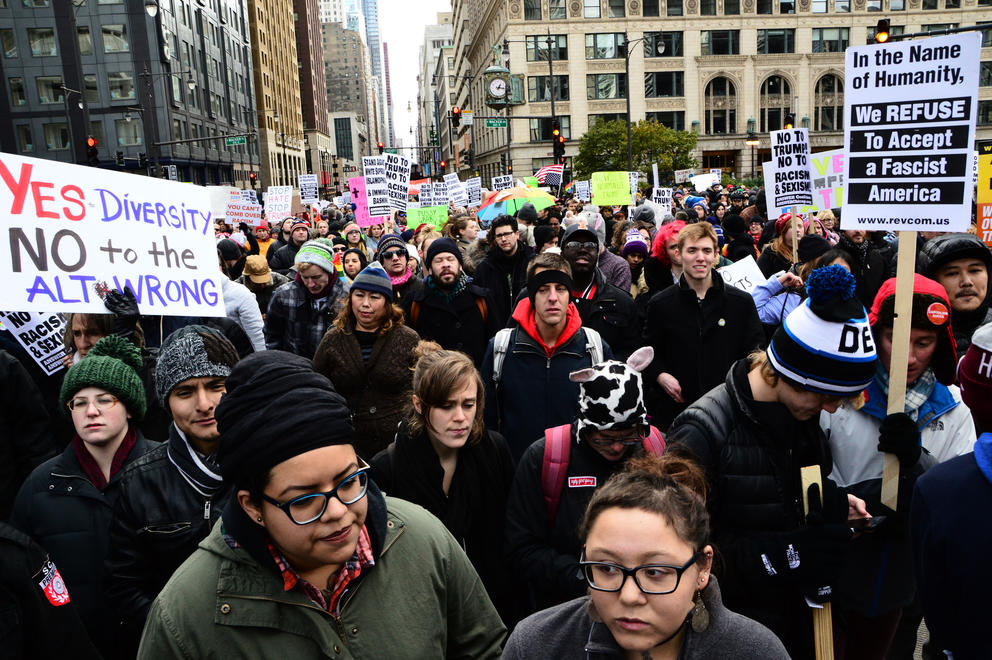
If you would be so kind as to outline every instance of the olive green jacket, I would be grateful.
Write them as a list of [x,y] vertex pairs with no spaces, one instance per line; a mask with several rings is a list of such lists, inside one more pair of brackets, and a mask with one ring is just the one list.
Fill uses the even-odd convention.
[[271,567],[263,567],[242,548],[230,548],[223,538],[220,520],[193,555],[178,569],[154,603],[147,620],[138,656],[139,660],[186,658],[197,660],[271,658],[301,660],[311,658],[395,660],[457,658],[473,659],[498,658],[506,631],[469,559],[441,523],[421,507],[387,496],[385,530],[382,549],[374,564],[342,597],[336,617],[317,606],[298,589],[284,591],[282,579]]

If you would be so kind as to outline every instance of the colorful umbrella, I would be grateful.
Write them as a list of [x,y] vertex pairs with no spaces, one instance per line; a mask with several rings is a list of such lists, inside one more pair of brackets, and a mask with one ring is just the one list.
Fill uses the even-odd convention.
[[500,191],[478,210],[477,215],[480,220],[492,220],[501,214],[514,215],[525,203],[532,203],[537,210],[546,208],[556,204],[553,196],[543,191],[531,188],[521,187],[513,187],[508,189]]

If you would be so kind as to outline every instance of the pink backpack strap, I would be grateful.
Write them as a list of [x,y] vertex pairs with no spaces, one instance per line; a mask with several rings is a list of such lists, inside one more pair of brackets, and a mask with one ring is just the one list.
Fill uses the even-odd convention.
[[662,455],[666,447],[666,443],[663,436],[659,430],[652,425],[650,428],[648,436],[644,438],[642,442],[645,452],[658,456]]
[[571,444],[571,425],[567,424],[545,430],[545,443],[541,474],[541,485],[548,512],[549,529],[553,526],[567,475]]

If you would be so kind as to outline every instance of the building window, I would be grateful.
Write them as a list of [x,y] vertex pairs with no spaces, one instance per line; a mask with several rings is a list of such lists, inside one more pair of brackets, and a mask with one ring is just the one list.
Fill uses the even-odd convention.
[[590,74],[586,76],[587,82],[587,99],[607,99],[626,98],[626,74]]
[[905,4],[905,0],[890,0],[890,11],[904,11],[906,7]]
[[724,15],[739,15],[740,11],[739,0],[724,0]]
[[28,35],[32,56],[37,57],[52,56],[56,56],[57,52],[54,28],[36,28],[34,29],[28,29]]
[[649,98],[670,97],[679,97],[684,95],[684,73],[681,71],[665,71],[663,72],[649,72],[644,74],[645,86],[645,97]]
[[838,131],[843,129],[843,117],[844,95],[843,83],[837,75],[827,74],[818,80],[815,87],[814,131]]
[[600,0],[584,0],[583,16],[586,18],[599,18],[601,15],[601,7]]
[[565,20],[567,16],[565,0],[549,0],[549,16],[550,20]]
[[667,6],[666,12],[668,16],[683,16],[683,9],[682,0],[666,0]]
[[978,102],[978,114],[977,121],[978,125],[992,125],[992,101],[984,100]]
[[129,72],[112,72],[108,74],[108,79],[110,98],[112,101],[116,100],[135,99],[135,91],[133,83],[133,75]]
[[849,46],[849,28],[812,28],[812,53],[835,53],[842,52]]
[[93,48],[92,39],[89,26],[79,26],[77,29],[77,37],[81,56],[82,55],[93,55]]
[[780,8],[779,13],[782,14],[795,14],[795,0],[780,0],[779,5]]
[[836,13],[849,13],[851,10],[850,4],[850,0],[835,0],[834,9]]
[[736,133],[736,111],[737,105],[736,90],[732,82],[724,77],[716,77],[708,83],[705,90],[705,133],[710,134],[727,134]]
[[980,63],[980,86],[992,86],[992,62],[984,61]]
[[117,138],[117,145],[122,147],[133,146],[141,146],[143,143],[141,127],[141,122],[137,121],[131,121],[124,119],[115,120],[115,126]]
[[945,9],[960,9],[960,0],[945,0]]
[[22,153],[29,153],[33,152],[33,139],[30,125],[19,125],[16,127],[19,152]]
[[[547,35],[526,36],[526,51],[527,61],[547,61],[548,53]],[[567,35],[551,35],[551,54],[552,60],[567,60]]]
[[611,18],[625,17],[625,0],[608,0],[608,16]]
[[660,9],[659,4],[659,0],[644,0],[642,10],[642,16],[649,17],[658,17]]
[[700,0],[700,14],[705,16],[706,15],[716,15],[716,0]]
[[0,29],[0,42],[2,46],[5,58],[14,58],[18,57],[18,52],[15,34],[12,29]]
[[54,151],[67,150],[70,144],[68,127],[66,123],[55,123],[53,124],[45,124],[43,128],[45,137],[46,147],[49,151]]
[[757,0],[757,6],[756,10],[757,14],[773,14],[773,0]]
[[[532,171],[536,172],[543,167],[550,165],[557,164],[552,158],[536,158],[532,160]],[[571,170],[572,166],[572,157],[569,156],[565,158],[564,167],[565,170]]]
[[945,30],[949,29],[953,29],[958,27],[958,23],[943,23],[939,24],[929,24],[921,26],[921,30],[925,32],[928,31],[936,32]]
[[938,10],[938,0],[923,0],[922,5],[922,10]]
[[[530,139],[531,142],[547,142],[552,140],[553,123],[551,117],[545,118],[533,118],[529,119]],[[570,126],[570,116],[557,116],[561,133],[566,139],[571,139]]]
[[739,30],[719,30],[715,31],[701,31],[701,53],[704,55],[736,55],[740,53],[739,36]]
[[24,85],[24,81],[22,77],[11,77],[8,82],[9,82],[10,97],[12,106],[22,106],[26,104],[26,94]]
[[[528,76],[528,102],[545,102],[551,100],[551,93],[549,80],[549,76]],[[554,75],[554,100],[559,101],[569,100],[568,75]]]
[[39,76],[35,79],[40,103],[45,104],[55,104],[63,102],[62,78],[58,76]]
[[685,111],[660,111],[658,112],[650,112],[646,113],[646,119],[650,121],[655,121],[671,129],[679,131],[685,130]]
[[541,0],[524,0],[524,20],[542,20],[541,4]]
[[683,33],[679,31],[672,31],[670,32],[650,32],[644,33],[644,58],[661,57],[683,57]]
[[588,115],[588,123],[590,127],[603,122],[618,121],[626,121],[626,113],[604,113],[602,114],[592,114]]
[[624,33],[602,33],[598,34],[585,34],[585,59],[589,60],[600,59],[611,59],[624,57]]
[[126,26],[122,24],[114,25],[102,25],[102,33],[105,53],[116,53],[129,52],[129,44],[127,36]]
[[184,122],[180,119],[173,119],[172,126],[173,139],[178,140],[185,139]]
[[84,77],[84,92],[88,103],[99,103],[100,101],[98,84],[96,74],[86,74]]
[[760,54],[770,54],[791,53],[795,52],[795,45],[794,41],[795,29],[770,29],[768,30],[758,30],[757,45],[757,52]]
[[[877,30],[877,26],[869,26],[867,29],[867,33],[866,44],[870,45],[875,43],[875,38]],[[904,34],[904,26],[891,25],[889,29],[889,34],[892,36]]]
[[23,6],[30,8],[41,8],[49,6],[49,0],[23,0]]
[[768,132],[781,129],[783,125],[785,116],[790,110],[792,106],[791,88],[788,82],[780,76],[774,75],[766,79],[761,85],[760,104],[760,125],[759,132]]
[[812,13],[827,13],[828,8],[828,4],[827,0],[812,0]]

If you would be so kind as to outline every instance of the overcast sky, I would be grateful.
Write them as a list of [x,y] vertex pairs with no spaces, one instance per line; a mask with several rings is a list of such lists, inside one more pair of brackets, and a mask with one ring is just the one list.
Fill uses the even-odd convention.
[[[408,146],[413,146],[413,139],[409,132],[411,126],[416,127],[416,116],[417,76],[419,72],[419,48],[423,43],[425,26],[436,22],[436,13],[451,11],[449,0],[379,0],[382,39],[388,46],[395,133],[397,140]],[[411,105],[411,112],[407,112],[408,100]]]

